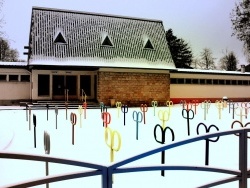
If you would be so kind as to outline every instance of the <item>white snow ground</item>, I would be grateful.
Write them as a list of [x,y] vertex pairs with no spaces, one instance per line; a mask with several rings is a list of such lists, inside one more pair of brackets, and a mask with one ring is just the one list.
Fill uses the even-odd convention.
[[[34,135],[33,122],[29,131],[29,124],[26,120],[26,111],[18,109],[12,110],[1,110],[0,112],[0,151],[29,153],[34,154],[45,155],[44,149],[43,138],[44,130],[49,131],[51,142],[51,147],[50,156],[73,159],[105,165],[110,165],[109,150],[105,143],[100,109],[87,109],[87,119],[82,115],[82,128],[80,128],[79,113],[77,109],[72,110],[68,110],[68,117],[66,121],[65,110],[59,110],[58,119],[58,129],[55,128],[55,110],[49,110],[49,120],[47,121],[47,110],[32,110],[32,115],[35,114],[37,119],[37,148],[34,148]],[[120,151],[116,152],[114,158],[115,162],[121,161],[127,158],[155,148],[161,145],[155,141],[153,132],[155,124],[162,124],[157,115],[159,110],[165,110],[169,108],[165,107],[157,107],[155,117],[151,106],[146,114],[146,124],[142,123],[139,124],[139,139],[136,141],[136,123],[133,121],[132,114],[134,110],[139,111],[139,108],[130,108],[126,116],[126,126],[123,125],[123,115],[120,111],[119,119],[116,107],[108,109],[111,115],[111,122],[109,127],[120,132],[122,139],[122,145]],[[113,188],[137,187],[138,186],[146,188],[157,186],[157,188],[166,187],[183,187],[187,188],[196,187],[200,185],[226,177],[230,177],[230,175],[208,172],[180,171],[165,171],[165,177],[160,176],[160,171],[153,171],[149,172],[141,172],[121,174],[115,174]],[[235,119],[232,119],[232,111],[230,115],[227,108],[223,110],[220,119],[215,104],[211,104],[206,121],[204,120],[203,111],[199,105],[194,119],[190,121],[190,136],[187,135],[187,121],[181,116],[182,108],[180,105],[176,105],[172,108],[170,118],[166,125],[172,128],[175,134],[175,141],[177,141],[196,136],[196,128],[199,123],[202,122],[209,126],[213,124],[219,127],[220,131],[230,130],[232,121],[241,119],[235,115]],[[0,186],[4,187],[12,183],[45,176],[45,163],[41,162],[7,159],[0,159]],[[238,137],[234,135],[221,137],[217,143],[210,142],[210,148],[209,165],[221,168],[234,169],[238,169]],[[205,161],[205,141],[201,141],[169,150],[165,152],[165,163],[169,165],[204,165]],[[51,183],[50,188],[75,187],[96,188],[101,187],[101,177],[97,176]],[[49,163],[49,171],[50,175],[76,171],[81,171],[83,168],[71,166]],[[129,164],[125,166],[158,165],[161,161],[161,153],[156,154]],[[77,125],[75,127],[75,146],[71,142],[71,135],[72,127],[69,116],[72,111],[78,115]],[[238,187],[238,182],[231,182],[217,187],[224,188]],[[166,143],[172,143],[170,134],[167,130]],[[249,122],[250,116],[247,119],[243,118],[243,124]],[[39,187],[45,187],[45,185],[40,185]]]

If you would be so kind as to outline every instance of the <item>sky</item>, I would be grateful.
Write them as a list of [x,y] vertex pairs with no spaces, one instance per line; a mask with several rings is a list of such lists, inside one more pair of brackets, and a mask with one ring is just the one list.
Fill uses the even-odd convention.
[[174,35],[185,40],[190,46],[193,53],[194,57],[199,57],[204,48],[210,48],[214,57],[216,62],[228,52],[233,51],[239,61],[239,64],[247,64],[243,51],[243,43],[238,40],[235,36],[232,36],[232,26],[230,18],[230,14],[235,6],[235,3],[241,0],[125,0],[121,1],[113,0],[53,0],[5,0],[3,7],[3,11],[5,22],[3,29],[5,33],[5,37],[9,39],[12,48],[17,49],[21,59],[27,60],[27,56],[23,55],[24,50],[24,46],[28,45],[29,34],[32,6],[64,9],[117,15],[153,19],[162,20],[165,30],[172,29]]

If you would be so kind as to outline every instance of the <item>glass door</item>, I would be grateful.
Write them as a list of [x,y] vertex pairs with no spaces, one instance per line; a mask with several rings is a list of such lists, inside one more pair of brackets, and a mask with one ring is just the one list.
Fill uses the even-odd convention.
[[91,76],[89,75],[81,75],[80,77],[80,94],[83,92],[81,91],[83,88],[83,90],[88,97],[92,96],[91,95]]
[[77,76],[71,76],[73,75],[67,76],[69,75],[65,76],[65,88],[68,89],[68,96],[70,100],[76,100],[77,98]]
[[73,100],[77,99],[77,78],[76,76],[54,75],[53,76],[53,100],[65,100],[65,89],[68,89],[68,98],[69,100]]
[[64,76],[62,75],[53,75],[53,100],[64,100],[64,91],[65,87],[64,82]]

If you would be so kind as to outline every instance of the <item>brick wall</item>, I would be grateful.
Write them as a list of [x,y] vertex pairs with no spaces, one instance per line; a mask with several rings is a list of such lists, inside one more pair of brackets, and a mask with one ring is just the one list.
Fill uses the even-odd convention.
[[170,96],[170,78],[169,74],[165,73],[145,73],[123,72],[98,72],[98,81],[97,98],[99,102],[103,102],[106,104],[110,104],[110,98],[114,98],[117,101],[121,101],[121,102],[130,106],[138,106],[142,103],[151,104],[151,100],[157,100],[161,104],[165,103],[166,100],[169,100]]

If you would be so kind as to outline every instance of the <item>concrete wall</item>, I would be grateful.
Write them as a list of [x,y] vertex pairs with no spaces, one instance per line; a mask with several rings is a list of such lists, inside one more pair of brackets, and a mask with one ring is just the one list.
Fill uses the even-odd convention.
[[29,100],[30,98],[30,83],[14,82],[0,82],[0,89],[1,87],[0,98],[2,100]]
[[[27,101],[31,99],[31,92],[30,94],[31,82],[29,81],[22,81],[21,79],[21,75],[29,75],[30,77],[30,72],[25,69],[5,68],[1,68],[0,71],[0,75],[4,77],[6,76],[6,80],[0,80],[0,105],[10,105],[16,103],[17,105],[19,101]],[[17,76],[17,80],[12,80],[10,79],[11,75],[13,75]]]
[[159,71],[155,70],[125,69],[103,69],[105,68],[99,70],[98,75],[98,88],[97,97],[99,102],[103,102],[106,104],[110,104],[110,100],[111,98],[126,104],[133,106],[137,106],[142,103],[151,104],[151,100],[156,100],[160,103],[165,103],[166,100],[169,100],[170,94],[170,79],[169,72],[164,70]]
[[179,100],[183,100],[183,99],[187,100],[198,99],[202,100],[209,99],[213,101],[220,99],[221,100],[223,96],[227,96],[228,98],[233,100],[236,101],[242,101],[249,100],[250,98],[250,86],[246,86],[218,85],[193,85],[189,84],[183,85],[185,84],[179,85],[175,84],[171,84],[170,88],[171,88],[170,96],[171,100],[176,101],[177,104]]
[[[249,101],[250,99],[250,85],[226,85],[224,81],[224,85],[222,84],[186,84],[188,83],[180,84],[170,84],[170,96],[171,100],[175,103],[179,103],[180,100],[184,100],[189,101],[189,100],[198,99],[201,101],[207,99],[211,100],[213,102],[218,99],[221,100],[223,96],[227,96],[228,98],[233,100],[236,101]],[[171,73],[171,78],[199,79],[222,80],[222,81],[227,80],[244,80],[250,83],[250,75],[229,75],[201,74],[187,74],[183,73],[181,74]]]

